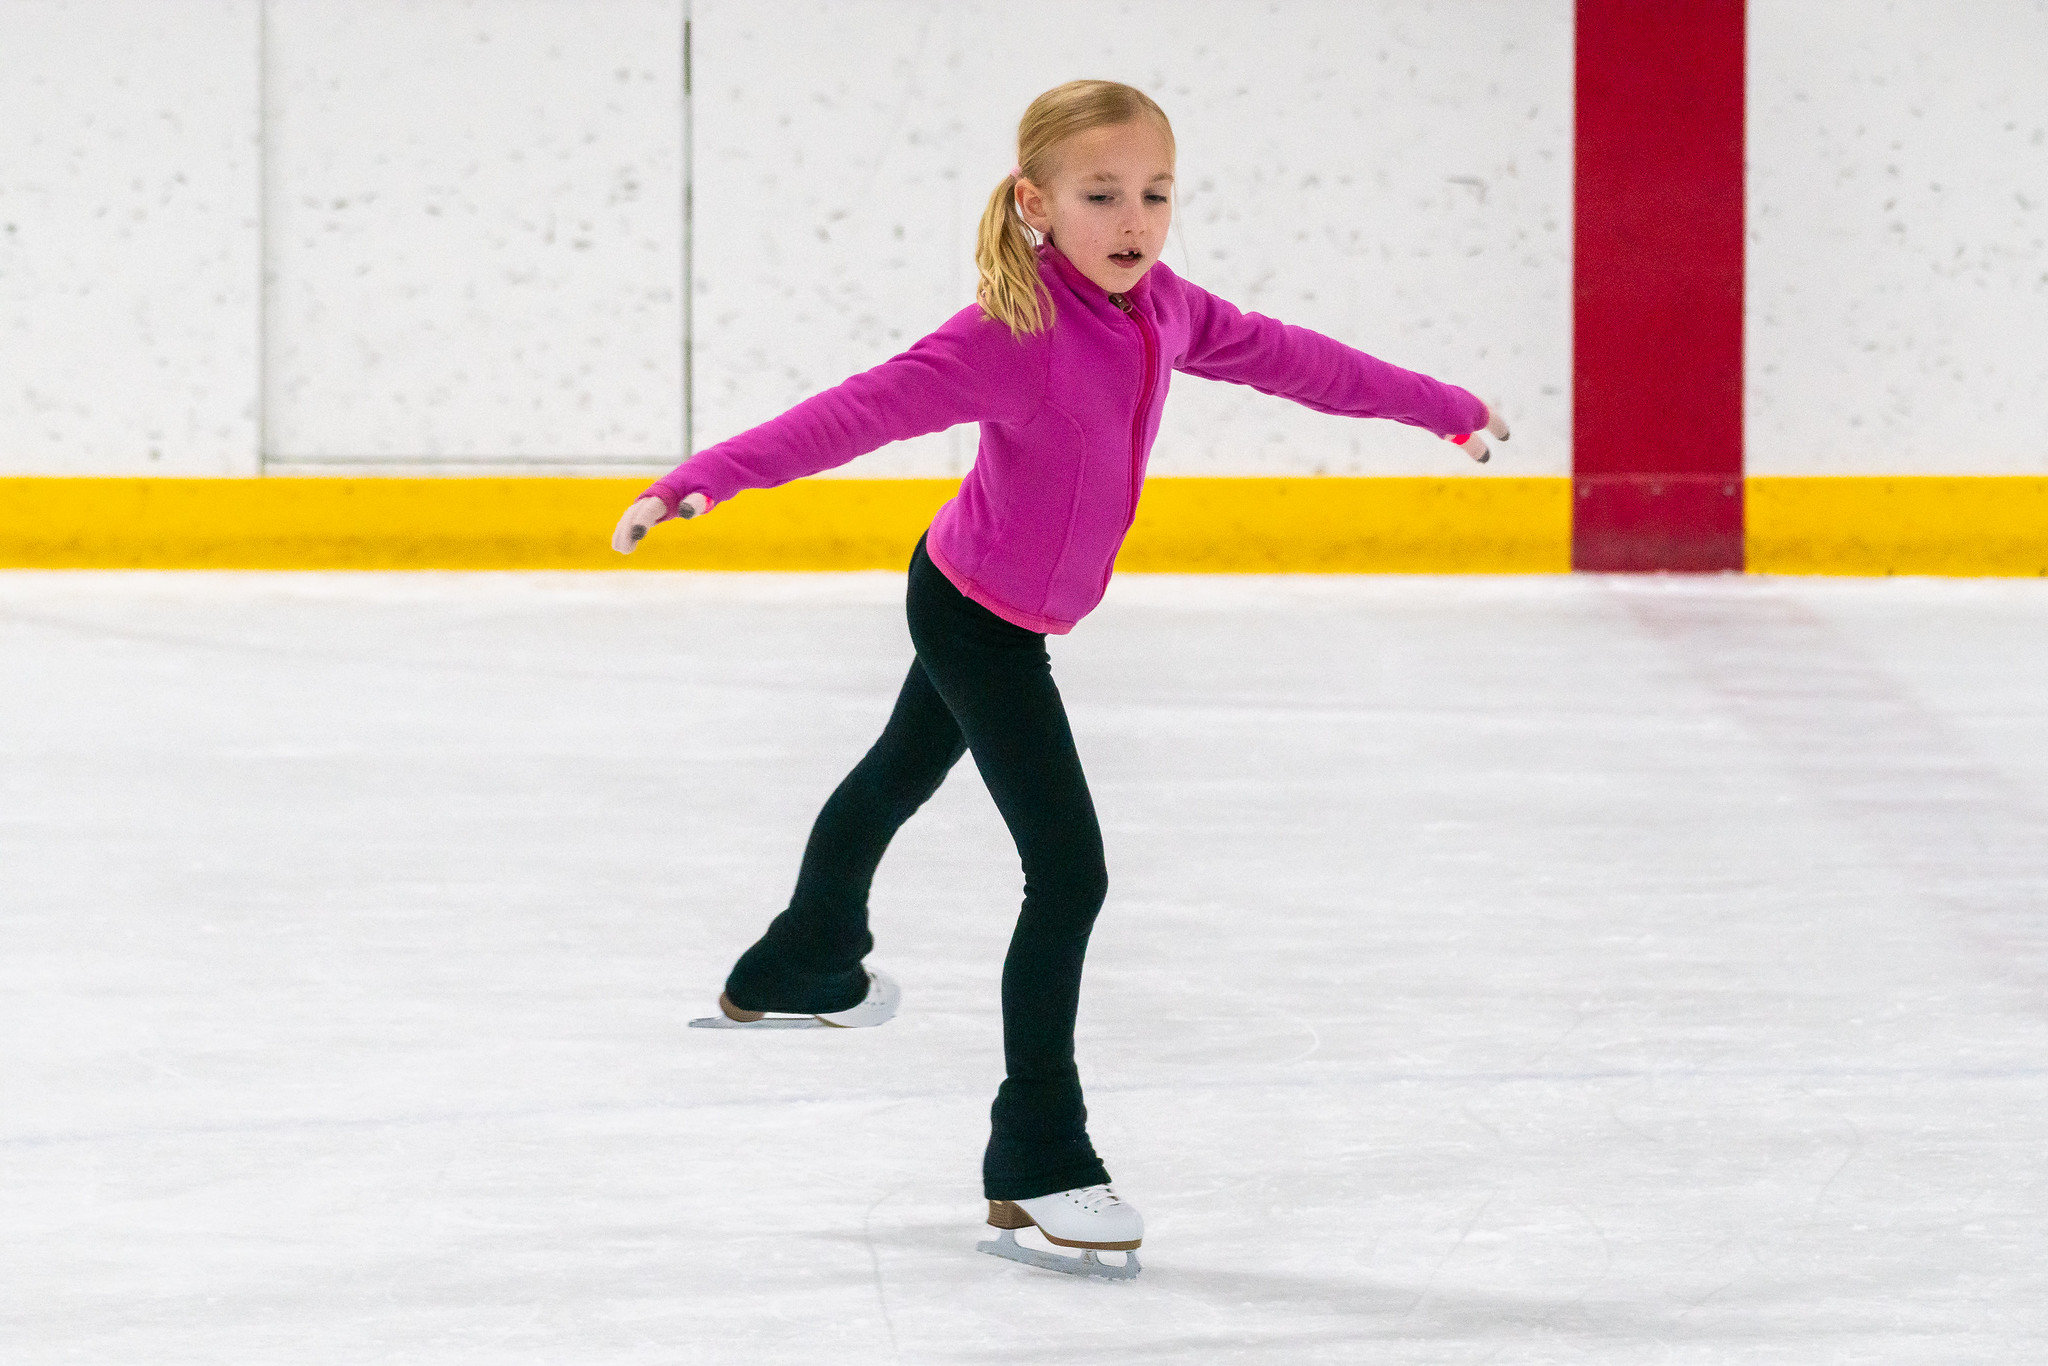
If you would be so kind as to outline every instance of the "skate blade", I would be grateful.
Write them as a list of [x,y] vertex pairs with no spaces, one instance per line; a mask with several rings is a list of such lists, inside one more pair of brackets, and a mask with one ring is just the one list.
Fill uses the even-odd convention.
[[1066,1275],[1115,1280],[1132,1280],[1139,1274],[1140,1266],[1136,1251],[1126,1252],[1123,1265],[1110,1265],[1099,1260],[1094,1250],[1082,1250],[1080,1257],[1069,1257],[1022,1246],[1016,1241],[1015,1230],[1005,1229],[996,1240],[977,1242],[977,1251]]
[[688,1026],[692,1028],[748,1030],[777,1029],[819,1029],[833,1027],[816,1016],[788,1017],[768,1017],[753,1021],[736,1021],[722,1015],[691,1020]]

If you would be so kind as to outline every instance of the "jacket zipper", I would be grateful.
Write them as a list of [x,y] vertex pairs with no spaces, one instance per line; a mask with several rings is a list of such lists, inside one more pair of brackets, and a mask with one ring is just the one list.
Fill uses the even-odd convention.
[[1139,399],[1133,421],[1130,464],[1130,496],[1127,528],[1134,523],[1141,483],[1142,429],[1155,379],[1155,341],[1151,327],[1124,294],[1113,293],[1108,296],[1139,328],[1143,348],[1144,374]]

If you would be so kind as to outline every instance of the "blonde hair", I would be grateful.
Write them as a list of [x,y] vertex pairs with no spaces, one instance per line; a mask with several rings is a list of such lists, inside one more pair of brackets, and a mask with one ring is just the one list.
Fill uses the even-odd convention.
[[[979,276],[976,297],[987,317],[1006,324],[1016,338],[1034,334],[1053,324],[1053,305],[1039,278],[1032,235],[1015,202],[1019,175],[1010,175],[994,190],[980,224],[975,257]],[[1142,118],[1155,119],[1167,138],[1170,156],[1175,145],[1171,125],[1162,108],[1145,93],[1129,85],[1103,80],[1079,80],[1065,83],[1038,96],[1027,109],[1019,125],[1017,166],[1021,176],[1042,187],[1049,183],[1062,145],[1070,138],[1096,128],[1130,123]]]

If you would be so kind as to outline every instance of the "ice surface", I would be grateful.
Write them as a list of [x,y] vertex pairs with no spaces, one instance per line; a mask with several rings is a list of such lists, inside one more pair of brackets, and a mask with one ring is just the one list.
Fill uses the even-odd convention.
[[730,961],[785,899],[811,815],[881,725],[908,658],[897,576],[12,575],[0,593],[0,1360],[249,1363],[2040,1362],[2048,1347],[2048,583],[1740,579],[1127,579],[1054,655],[1108,835],[1113,887],[1090,960],[1080,1043],[1096,1141],[1149,1230],[1136,1283],[1083,1283],[980,1255],[979,1147],[1000,1062],[995,984],[1020,884],[1005,833],[968,765],[902,835],[876,889],[877,959],[904,983],[904,1014],[878,1031],[698,1032]]

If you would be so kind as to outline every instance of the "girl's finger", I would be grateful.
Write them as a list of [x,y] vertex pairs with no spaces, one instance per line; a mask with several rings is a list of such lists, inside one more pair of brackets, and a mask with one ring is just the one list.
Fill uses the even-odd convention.
[[1490,457],[1490,452],[1484,437],[1475,432],[1457,436],[1444,436],[1443,439],[1459,446],[1477,463],[1486,463]]
[[1485,429],[1498,439],[1504,441],[1509,438],[1509,429],[1503,418],[1495,411],[1489,407],[1489,419]]
[[[621,554],[630,554],[660,515],[661,506],[658,500],[641,500],[628,508],[615,528],[611,543],[613,548]],[[654,515],[649,515],[648,505],[652,501]]]

